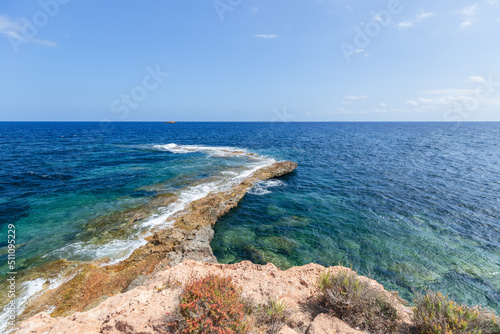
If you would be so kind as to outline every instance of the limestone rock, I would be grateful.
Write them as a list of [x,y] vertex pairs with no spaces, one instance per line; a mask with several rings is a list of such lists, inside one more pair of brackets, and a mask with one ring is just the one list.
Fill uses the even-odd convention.
[[306,334],[364,334],[364,332],[354,329],[341,320],[337,318],[323,313],[315,317],[314,321],[312,322],[307,331]]

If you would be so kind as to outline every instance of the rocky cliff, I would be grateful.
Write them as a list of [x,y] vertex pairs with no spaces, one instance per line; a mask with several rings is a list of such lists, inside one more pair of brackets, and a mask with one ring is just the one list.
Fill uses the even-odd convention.
[[[16,334],[41,333],[53,334],[58,333],[73,333],[138,334],[161,333],[165,328],[166,314],[174,312],[178,306],[183,284],[193,277],[203,277],[210,273],[228,276],[243,290],[243,295],[257,304],[263,304],[270,298],[286,303],[291,312],[288,324],[281,328],[280,333],[285,334],[305,333],[312,334],[338,333],[357,334],[364,333],[352,328],[342,321],[328,314],[316,301],[318,276],[326,269],[322,266],[315,264],[292,268],[285,271],[280,270],[271,264],[257,265],[247,261],[236,264],[227,265],[186,260],[181,263],[158,272],[147,279],[139,286],[129,291],[113,296],[87,312],[78,312],[70,316],[55,318],[44,312],[38,314],[22,323]],[[409,322],[410,310],[401,304],[398,299],[388,292],[377,282],[364,277],[359,277],[372,287],[383,292],[395,307],[404,322]],[[340,267],[330,267],[332,273],[345,268]]]

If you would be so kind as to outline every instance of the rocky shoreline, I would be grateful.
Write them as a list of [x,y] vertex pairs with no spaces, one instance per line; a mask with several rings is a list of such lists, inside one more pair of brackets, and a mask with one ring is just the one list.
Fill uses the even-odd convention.
[[[218,219],[235,207],[250,188],[260,181],[282,176],[293,171],[298,165],[293,162],[287,161],[260,168],[239,183],[233,185],[227,190],[208,194],[207,196],[193,202],[184,210],[176,215],[173,227],[157,231],[147,239],[147,244],[135,250],[127,259],[116,264],[106,265],[107,258],[91,262],[73,262],[61,260],[47,265],[50,272],[55,271],[64,274],[63,283],[56,288],[47,290],[30,302],[18,318],[18,323],[41,312],[48,312],[53,317],[66,317],[78,312],[89,311],[111,297],[143,285],[155,275],[165,269],[182,264],[186,259],[206,263],[217,263],[210,246],[214,233],[212,228]],[[144,217],[149,206],[170,204],[177,199],[172,195],[160,195],[143,208],[126,213],[129,224]]]

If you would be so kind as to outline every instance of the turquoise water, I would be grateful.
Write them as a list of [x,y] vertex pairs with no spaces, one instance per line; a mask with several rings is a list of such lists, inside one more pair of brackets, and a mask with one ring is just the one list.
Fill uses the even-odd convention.
[[[6,272],[6,225],[13,222],[16,226],[18,270],[22,271],[56,259],[86,260],[106,256],[119,260],[144,243],[143,236],[154,226],[168,226],[168,215],[181,206],[211,190],[218,189],[256,167],[287,159],[298,162],[299,168],[282,179],[262,182],[245,197],[240,205],[217,223],[212,247],[220,262],[227,263],[249,260],[258,263],[271,262],[282,268],[314,262],[325,265],[350,264],[411,301],[413,290],[433,289],[452,295],[457,301],[488,306],[500,311],[500,123],[288,123],[114,123],[110,129],[99,123],[0,123],[0,218],[2,238],[0,242],[0,266],[2,274]],[[96,220],[145,203],[154,196],[164,193],[180,195],[182,203],[158,210],[152,217],[124,228],[121,221],[109,221],[107,226],[95,225]],[[257,156],[227,155],[230,150],[244,150]]]

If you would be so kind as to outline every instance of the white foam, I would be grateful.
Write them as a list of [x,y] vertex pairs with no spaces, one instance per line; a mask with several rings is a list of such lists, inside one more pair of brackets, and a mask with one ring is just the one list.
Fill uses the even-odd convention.
[[143,238],[146,236],[138,236],[134,238],[132,237],[126,240],[115,240],[102,246],[97,249],[95,253],[94,258],[102,258],[107,257],[111,259],[109,262],[102,264],[105,265],[110,265],[118,263],[128,258],[132,254],[134,250],[147,244],[147,241]]
[[[17,297],[15,298],[16,308],[16,314],[17,316],[21,315],[29,300],[43,290],[46,280],[39,278],[19,284],[16,290]],[[8,324],[9,320],[9,309],[5,307],[0,314],[0,332],[5,334],[12,332],[15,328],[9,328]]]
[[18,298],[17,297],[18,314],[20,314],[26,305],[30,298],[38,293],[43,290],[46,280],[41,278],[36,279],[31,281],[23,282],[20,286],[20,290],[21,292]]
[[[228,156],[232,156],[240,154],[246,154],[246,150],[235,147],[219,147],[200,145],[180,145],[173,143],[162,145],[154,145],[153,148],[158,150],[167,151],[174,153],[184,154],[186,153],[201,152],[206,153],[210,156],[222,156],[220,157]],[[244,152],[242,153],[234,153],[236,152]]]
[[110,262],[105,263],[105,265],[114,264],[119,262],[129,257],[134,250],[146,244],[148,242],[137,233],[124,240],[116,239],[108,243],[102,245],[98,245],[90,243],[78,242],[70,244],[49,253],[44,256],[44,258],[49,256],[52,257],[71,259],[82,259],[86,260],[103,258],[107,257],[111,259]]
[[169,220],[176,214],[184,210],[190,203],[206,196],[211,192],[216,190],[221,186],[216,182],[209,182],[187,188],[178,195],[178,200],[166,207],[159,208],[159,213],[154,215],[141,224],[144,227],[150,228],[156,226],[168,227],[172,226],[172,222]]
[[259,181],[252,189],[248,191],[249,194],[258,195],[263,195],[268,194],[273,192],[269,189],[271,188],[280,186],[284,186],[287,184],[286,183],[280,180],[272,179],[271,180]]
[[[247,166],[250,167],[239,172],[235,171],[223,171],[219,174],[224,175],[218,179],[191,187],[184,190],[178,195],[178,200],[168,206],[158,209],[159,213],[154,215],[144,222],[142,226],[148,228],[159,226],[164,228],[173,226],[173,218],[179,213],[186,209],[190,203],[206,196],[212,192],[219,192],[227,190],[233,185],[241,181],[249,176],[260,168],[272,165],[276,160],[262,156],[253,154],[254,162]],[[171,143],[164,145],[155,145],[154,148],[169,151],[175,153],[203,152],[213,156],[234,156],[235,152],[244,152],[236,154],[246,155],[246,150],[234,147],[217,147],[198,145],[179,145]]]
[[182,191],[179,195],[177,201],[166,207],[161,208],[158,210],[160,213],[152,216],[141,225],[144,227],[150,228],[154,226],[171,227],[173,224],[173,218],[179,213],[187,208],[189,204],[208,195],[212,192],[220,192],[228,190],[235,184],[240,182],[249,176],[257,170],[263,167],[273,164],[275,160],[262,157],[261,161],[250,165],[251,168],[243,170],[239,173],[233,171],[232,177],[228,178],[221,178],[218,180],[205,183],[190,187]]
[[226,175],[237,176],[238,174],[237,172],[233,171],[221,171],[221,174]]

